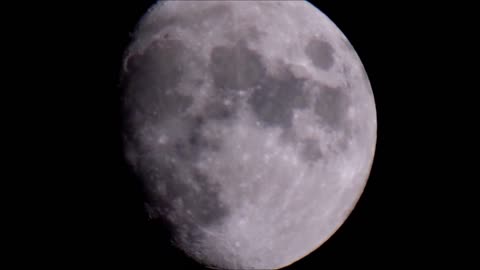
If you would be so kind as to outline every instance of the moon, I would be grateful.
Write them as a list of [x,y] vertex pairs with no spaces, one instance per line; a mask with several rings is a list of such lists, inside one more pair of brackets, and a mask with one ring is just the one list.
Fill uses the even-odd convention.
[[209,267],[227,269],[278,269],[293,263],[319,247],[341,226],[355,206],[365,187],[371,168],[375,151],[377,123],[374,96],[362,62],[347,38],[325,14],[306,1],[162,1],[152,6],[139,22],[124,56],[121,78],[124,127],[123,132],[126,160],[144,187],[146,208],[150,219],[164,221],[169,225],[173,244],[200,263]]

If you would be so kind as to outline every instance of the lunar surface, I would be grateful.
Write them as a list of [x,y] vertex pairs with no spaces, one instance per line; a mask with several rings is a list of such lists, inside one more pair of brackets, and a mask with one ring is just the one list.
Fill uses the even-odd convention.
[[327,16],[306,1],[169,1],[156,3],[141,20],[125,53],[122,71],[125,153],[127,161],[143,184],[146,195],[145,205],[151,219],[159,219],[170,225],[173,244],[199,262],[209,267],[225,269],[278,269],[301,259],[325,242],[344,222],[362,194],[370,172],[376,144],[376,110],[371,86],[361,61],[346,37]]

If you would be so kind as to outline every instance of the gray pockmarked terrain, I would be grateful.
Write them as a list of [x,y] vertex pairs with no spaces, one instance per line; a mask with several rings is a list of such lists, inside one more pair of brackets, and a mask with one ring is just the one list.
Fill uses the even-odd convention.
[[376,142],[376,113],[374,99],[367,75],[358,56],[345,36],[323,13],[307,2],[301,1],[168,1],[155,4],[142,19],[125,54],[122,72],[125,147],[127,160],[143,183],[147,194],[146,206],[152,219],[165,219],[172,228],[174,244],[198,261],[209,266],[228,269],[267,269],[280,268],[299,260],[322,244],[342,225],[361,195],[371,168]]

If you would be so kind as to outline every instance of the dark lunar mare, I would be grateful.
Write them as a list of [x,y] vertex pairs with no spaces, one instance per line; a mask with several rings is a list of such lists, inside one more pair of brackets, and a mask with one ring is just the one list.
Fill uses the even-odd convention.
[[315,113],[319,116],[322,121],[322,124],[326,125],[334,130],[342,130],[346,126],[347,116],[347,111],[350,104],[350,99],[345,89],[341,88],[334,88],[321,84],[318,86],[319,92],[315,100],[314,109]]
[[264,77],[266,72],[266,68],[261,61],[261,57],[258,53],[247,48],[246,44],[242,42],[238,42],[234,47],[219,46],[212,49],[210,60],[211,62],[210,67],[216,88],[227,90],[245,90],[258,84]]
[[182,77],[182,68],[184,65],[185,59],[191,53],[179,40],[159,40],[150,45],[143,53],[134,55],[128,60],[127,67],[127,71],[122,77],[122,83],[124,87],[124,99],[125,103],[124,108],[128,111],[125,115],[127,119],[135,115],[133,125],[139,125],[138,121],[153,119],[157,122],[167,118],[171,114],[181,114],[192,102],[192,98],[185,96],[179,94],[175,89],[179,84]]
[[258,88],[253,92],[248,101],[255,115],[261,123],[268,127],[280,127],[285,130],[291,128],[293,117],[293,109],[305,109],[308,105],[308,99],[303,87],[304,85],[304,79],[295,77],[291,70],[287,66],[283,66],[280,74],[273,76],[268,75],[264,77]]
[[[214,150],[218,143],[202,135],[201,131],[206,120],[201,116],[193,116],[183,113],[192,103],[192,98],[179,93],[176,89],[184,74],[182,72],[193,55],[181,41],[164,39],[156,41],[141,54],[134,55],[128,60],[127,70],[122,77],[122,83],[124,90],[124,136],[128,150],[131,154],[130,163],[134,172],[144,184],[146,205],[152,219],[161,219],[172,225],[171,229],[175,238],[184,238],[192,243],[200,240],[201,233],[196,229],[219,223],[224,218],[228,216],[229,211],[220,201],[218,197],[219,188],[208,180],[207,175],[194,168],[193,164],[200,158],[200,153],[205,149]],[[157,142],[161,129],[169,119],[178,119],[182,124],[182,129],[169,138],[169,142],[162,146]],[[175,226],[179,223],[184,224],[184,228]],[[198,189],[193,188],[192,182]],[[170,131],[164,130],[165,134]]]
[[349,87],[344,88],[340,87],[333,88],[318,82],[319,93],[315,99],[314,106],[314,110],[318,117],[319,125],[322,125],[338,133],[340,137],[335,147],[334,152],[341,152],[346,150],[347,144],[353,137],[353,131],[355,123],[350,119],[348,117],[348,110],[352,104],[351,96],[348,91],[353,90]]
[[281,66],[281,72],[276,76],[272,76],[266,73],[266,66],[262,61],[262,57],[257,52],[250,49],[246,46],[245,42],[240,41],[234,47],[221,46],[215,47],[212,51],[210,58],[210,68],[217,92],[232,92],[231,96],[235,96],[235,91],[243,91],[252,90],[248,103],[255,115],[262,124],[266,126],[276,126],[286,129],[291,127],[293,112],[293,108],[304,108],[307,104],[306,96],[303,90],[304,79],[296,78],[287,65]]
[[[318,118],[320,126],[325,126],[341,134],[337,147],[334,151],[341,151],[345,149],[351,131],[346,115],[350,103],[350,99],[346,89],[340,88],[333,88],[318,82],[313,83],[316,89],[311,98],[306,90],[306,85],[312,85],[311,81],[307,84],[307,80],[294,75],[289,65],[282,63],[278,66],[279,72],[273,76],[266,73],[266,66],[257,52],[248,48],[245,42],[240,41],[233,46],[217,46],[211,52],[209,65],[215,88],[215,93],[206,110],[213,118],[228,119],[232,117],[235,111],[235,106],[226,106],[221,102],[226,98],[234,99],[236,93],[240,90],[244,91],[249,90],[250,95],[247,102],[259,122],[265,127],[277,127],[282,128],[282,137],[286,143],[294,143],[298,141],[297,135],[291,132],[294,109],[304,109],[310,105],[314,106],[314,111]],[[311,39],[306,48],[306,53],[317,67],[324,69],[328,69],[334,64],[333,49],[329,43],[319,39]],[[299,141],[300,155],[308,162],[315,162],[322,158],[323,154],[317,140],[312,137]]]
[[305,49],[305,53],[311,60],[314,65],[318,68],[324,70],[329,70],[333,66],[334,62],[334,56],[333,58],[334,49],[331,44],[323,40],[319,39],[311,39],[307,45]]

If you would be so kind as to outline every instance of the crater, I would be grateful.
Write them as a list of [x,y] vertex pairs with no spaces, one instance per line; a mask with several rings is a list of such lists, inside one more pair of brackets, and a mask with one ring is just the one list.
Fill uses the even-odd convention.
[[323,40],[319,39],[311,39],[308,43],[305,49],[305,52],[315,66],[323,70],[329,70],[333,66],[334,62],[334,56],[333,58],[334,49],[331,44]]

